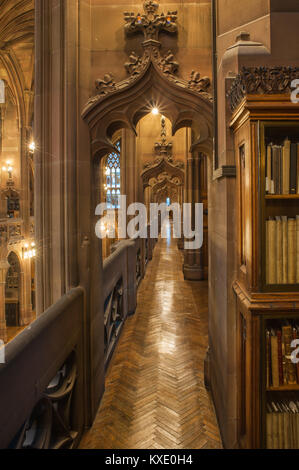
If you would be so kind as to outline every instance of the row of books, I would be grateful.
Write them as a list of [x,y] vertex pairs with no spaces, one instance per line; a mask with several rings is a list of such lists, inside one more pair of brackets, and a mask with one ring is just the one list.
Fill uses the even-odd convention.
[[292,359],[292,353],[296,356],[296,348],[293,348],[291,343],[299,338],[299,326],[296,324],[292,325],[286,324],[277,329],[274,328],[266,329],[266,359],[267,363],[266,372],[266,383],[267,389],[272,387],[277,388],[287,385],[294,385],[299,384],[299,363],[297,364]]
[[277,216],[266,221],[266,280],[267,284],[294,284],[299,283],[299,215],[295,218],[287,218],[287,216]]
[[266,425],[267,449],[299,449],[299,402],[296,396],[288,396],[288,398],[282,399],[281,398],[277,399],[269,400],[267,404]]
[[267,146],[266,159],[266,193],[276,195],[299,194],[299,143],[293,143],[287,138],[282,145],[275,145],[271,144]]

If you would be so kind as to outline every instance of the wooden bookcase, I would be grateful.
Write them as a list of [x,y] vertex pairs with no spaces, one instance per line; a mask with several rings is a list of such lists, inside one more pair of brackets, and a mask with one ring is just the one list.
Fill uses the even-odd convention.
[[274,195],[266,194],[266,152],[268,143],[280,144],[286,136],[299,142],[299,105],[291,103],[289,95],[247,95],[235,110],[231,122],[231,129],[234,134],[234,141],[237,171],[237,192],[236,196],[237,206],[237,278],[233,287],[236,295],[237,317],[238,390],[237,394],[238,414],[238,444],[240,448],[266,448],[266,404],[269,393],[287,394],[291,391],[299,392],[299,385],[295,387],[279,387],[279,390],[266,390],[266,329],[271,321],[283,323],[287,320],[293,321],[297,318],[299,323],[299,284],[266,284],[266,221],[273,216],[286,216],[293,218],[299,215],[299,195]]

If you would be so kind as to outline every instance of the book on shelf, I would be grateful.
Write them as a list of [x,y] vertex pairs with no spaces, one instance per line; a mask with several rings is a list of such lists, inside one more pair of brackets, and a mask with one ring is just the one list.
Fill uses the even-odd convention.
[[287,397],[271,397],[267,400],[266,419],[266,443],[267,449],[299,449],[299,401],[297,396],[289,393]]
[[266,162],[265,166],[266,176],[266,193],[272,195],[294,195],[299,194],[299,143],[295,142],[291,142],[287,137],[282,145],[278,145],[268,144],[266,152]]
[[294,218],[288,218],[285,216],[275,216],[266,221],[266,282],[268,285],[281,284],[299,284],[299,215]]
[[293,340],[299,339],[299,324],[290,325],[287,321],[278,328],[271,328],[266,330],[266,375],[266,383],[267,389],[276,388],[286,386],[299,385],[299,364],[292,363],[291,355],[294,350],[291,345]]

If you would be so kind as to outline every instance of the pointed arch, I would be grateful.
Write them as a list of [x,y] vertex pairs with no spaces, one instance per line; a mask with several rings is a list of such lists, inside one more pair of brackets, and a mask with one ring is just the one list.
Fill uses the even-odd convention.
[[208,93],[196,90],[191,84],[169,73],[165,73],[160,67],[154,46],[144,56],[143,70],[116,85],[111,76],[106,77],[107,86],[100,88],[99,94],[89,100],[82,112],[82,117],[89,127],[91,135],[91,146],[93,158],[100,158],[115,149],[112,142],[112,136],[116,129],[127,127],[137,133],[136,128],[137,124],[141,118],[150,112],[153,106],[157,106],[161,112],[171,121],[173,136],[181,127],[192,127],[195,136],[194,146],[204,144],[211,152],[212,146],[212,131],[213,121],[212,98]]

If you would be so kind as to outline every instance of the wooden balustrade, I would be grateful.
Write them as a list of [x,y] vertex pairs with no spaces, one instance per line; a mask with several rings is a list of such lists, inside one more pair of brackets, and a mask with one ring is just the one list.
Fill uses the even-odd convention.
[[0,365],[0,448],[15,448],[48,449],[73,448],[77,446],[81,438],[84,425],[84,411],[83,336],[84,292],[80,287],[71,291],[51,307],[26,329],[5,347],[5,363]]
[[157,240],[150,238],[150,230],[148,226],[148,239],[143,239],[137,238],[133,240],[120,241],[113,245],[112,254],[105,260],[103,265],[104,273],[104,318],[105,340],[105,366],[107,367],[111,358],[127,316],[134,314],[137,303],[137,290],[140,283],[145,274],[146,265],[152,258],[153,250]]

